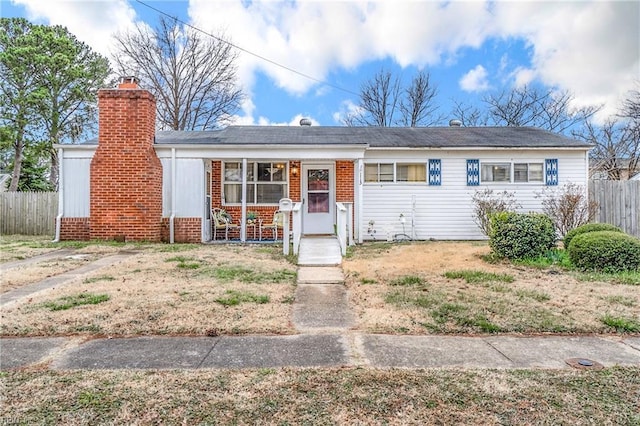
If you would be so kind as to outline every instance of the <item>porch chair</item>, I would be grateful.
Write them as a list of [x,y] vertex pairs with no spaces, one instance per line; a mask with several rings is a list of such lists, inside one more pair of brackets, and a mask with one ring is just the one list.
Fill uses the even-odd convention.
[[271,229],[273,233],[274,242],[278,239],[278,228],[283,228],[284,224],[284,217],[285,213],[279,210],[275,211],[273,216],[272,223],[265,223],[259,222],[259,236],[260,242],[262,239],[262,231]]
[[225,240],[228,240],[229,229],[236,229],[240,226],[238,224],[234,224],[230,216],[226,211],[219,208],[213,208],[211,212],[211,216],[213,220],[213,240],[216,240],[218,231],[224,230]]

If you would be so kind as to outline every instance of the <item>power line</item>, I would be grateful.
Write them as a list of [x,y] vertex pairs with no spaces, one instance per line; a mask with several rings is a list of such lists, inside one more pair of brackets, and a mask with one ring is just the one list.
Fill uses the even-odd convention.
[[218,37],[210,33],[192,25],[182,20],[144,2],[140,0],[134,0],[138,3],[185,26],[190,28],[193,30],[215,39],[220,42],[230,45],[234,48],[246,53],[266,62],[313,81],[356,96],[360,94],[336,85],[304,73],[292,68],[260,55],[248,50],[229,41]]

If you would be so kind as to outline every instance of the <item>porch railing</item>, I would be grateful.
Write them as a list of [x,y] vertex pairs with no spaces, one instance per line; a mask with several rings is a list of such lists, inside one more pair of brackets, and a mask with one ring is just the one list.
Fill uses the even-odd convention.
[[[292,211],[293,249],[293,254],[297,255],[299,251],[300,242],[302,235],[302,203],[294,203]],[[288,240],[283,242],[283,251],[285,246],[288,248],[289,244]]]
[[346,249],[348,242],[349,213],[349,209],[341,202],[336,203],[337,209],[337,213],[336,232],[341,251],[342,256],[346,256]]

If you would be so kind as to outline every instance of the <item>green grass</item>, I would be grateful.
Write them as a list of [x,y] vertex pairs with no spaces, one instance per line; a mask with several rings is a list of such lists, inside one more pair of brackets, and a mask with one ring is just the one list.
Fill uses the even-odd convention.
[[543,255],[536,258],[531,258],[516,260],[512,261],[515,265],[519,265],[541,269],[545,269],[554,266],[558,266],[565,269],[572,269],[573,266],[566,251],[562,249],[554,249],[548,251]]
[[421,292],[418,294],[412,291],[401,290],[388,293],[385,297],[385,302],[401,307],[410,307],[431,308],[440,304],[446,299],[444,293],[431,291],[427,292]]
[[516,290],[515,293],[518,298],[523,299],[532,299],[538,302],[544,302],[550,300],[551,296],[546,293],[541,292],[534,290]]
[[608,296],[604,298],[609,304],[616,305],[620,305],[628,307],[632,307],[636,305],[636,302],[634,298],[617,295],[615,296]]
[[167,262],[177,262],[176,267],[180,269],[197,269],[201,267],[202,260],[193,257],[189,257],[180,255],[169,258],[164,261]]
[[578,273],[574,275],[579,281],[590,282],[596,281],[603,282],[609,282],[614,284],[631,285],[640,285],[640,271],[624,271],[626,272],[612,273],[602,273],[598,272]]
[[508,274],[499,274],[475,270],[460,270],[458,271],[448,271],[443,274],[445,278],[454,279],[464,279],[468,283],[480,283],[501,282],[510,283],[514,281],[514,277]]
[[271,283],[275,284],[282,283],[294,283],[297,276],[297,272],[285,269],[267,272],[256,270],[239,265],[222,265],[212,268],[203,268],[201,273],[215,278],[223,282],[239,281],[243,283],[249,283],[260,284]]
[[114,281],[115,279],[116,278],[110,275],[101,275],[95,277],[87,278],[83,280],[83,283],[88,284],[89,284],[102,281]]
[[600,319],[606,325],[614,329],[618,332],[625,333],[633,333],[640,332],[640,321],[631,318],[621,317],[617,317],[607,314]]
[[377,282],[375,279],[365,278],[364,277],[360,279],[360,283],[364,285],[377,284]]
[[265,304],[269,302],[269,296],[265,295],[257,295],[247,292],[238,291],[232,290],[227,290],[225,293],[226,297],[222,297],[215,299],[215,303],[216,302],[225,306],[235,306],[245,302],[250,303]]
[[407,276],[400,277],[391,281],[388,285],[397,286],[417,286],[425,284],[424,279],[418,276],[409,275]]
[[93,305],[105,302],[110,300],[110,296],[106,294],[101,294],[81,293],[76,295],[63,297],[53,301],[41,303],[41,306],[52,311],[67,310],[78,306],[87,305]]

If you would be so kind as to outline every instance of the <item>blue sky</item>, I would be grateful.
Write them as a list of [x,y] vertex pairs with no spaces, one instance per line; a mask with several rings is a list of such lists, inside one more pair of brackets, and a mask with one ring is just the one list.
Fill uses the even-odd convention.
[[[517,85],[532,84],[573,92],[576,106],[604,105],[596,120],[601,121],[615,113],[627,91],[638,87],[640,76],[640,3],[635,1],[540,1],[536,2],[494,1],[443,2],[398,0],[374,1],[299,1],[204,0],[176,1],[143,0],[149,4],[208,32],[225,34],[236,45],[330,84],[326,85],[304,78],[245,53],[240,53],[238,78],[247,98],[236,118],[236,124],[297,124],[301,117],[309,117],[318,125],[341,125],[341,119],[358,101],[356,94],[362,83],[383,67],[409,80],[419,68],[427,70],[438,89],[437,101],[442,115],[449,119],[453,100],[475,103],[492,91],[508,90]],[[154,26],[158,13],[133,0],[0,0],[2,17],[22,16],[36,23],[64,25],[81,40],[108,57],[111,35],[141,21]]]

